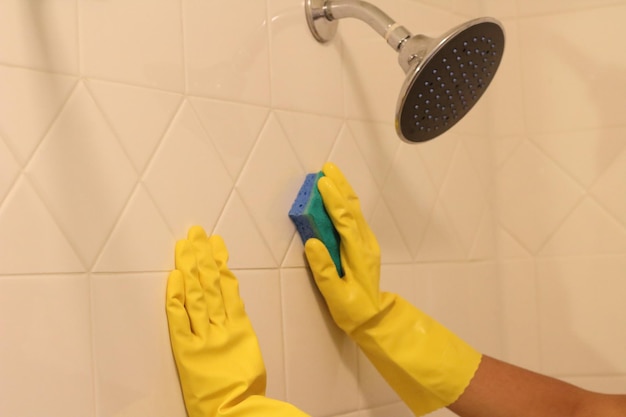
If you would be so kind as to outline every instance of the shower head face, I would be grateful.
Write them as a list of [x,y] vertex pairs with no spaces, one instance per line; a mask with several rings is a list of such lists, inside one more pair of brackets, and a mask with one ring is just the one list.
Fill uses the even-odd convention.
[[489,18],[481,18],[465,23],[443,36],[419,63],[410,68],[400,94],[396,116],[396,128],[399,135],[404,141],[412,143],[431,140],[449,129],[464,117],[480,98],[490,83],[501,61],[505,42],[503,29],[498,22]]

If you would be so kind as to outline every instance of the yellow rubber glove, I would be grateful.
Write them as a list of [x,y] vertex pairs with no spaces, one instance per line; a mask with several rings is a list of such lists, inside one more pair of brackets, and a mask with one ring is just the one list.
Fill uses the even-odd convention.
[[167,285],[166,306],[171,344],[178,371],[188,417],[254,417],[263,416],[286,417],[306,417],[307,415],[290,404],[265,397],[266,374],[257,339],[239,295],[237,279],[227,267],[228,253],[222,239],[218,236],[208,237],[201,227],[190,228],[187,239],[177,242],[175,256],[176,268],[169,276]]
[[380,266],[380,250],[376,238],[363,217],[358,198],[349,183],[335,165],[328,163],[322,168],[325,175],[319,180],[318,187],[326,208],[341,238],[340,249],[341,259],[345,274],[342,279],[338,276],[332,260],[322,242],[316,239],[309,239],[305,245],[305,252],[316,283],[326,302],[334,320],[357,344],[385,379],[417,417],[449,405],[458,399],[472,379],[482,358],[480,354],[440,324],[397,295],[379,291]]

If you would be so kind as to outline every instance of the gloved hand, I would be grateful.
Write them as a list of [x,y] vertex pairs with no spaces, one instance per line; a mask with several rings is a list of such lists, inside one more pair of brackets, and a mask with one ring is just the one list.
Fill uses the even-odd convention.
[[175,256],[176,270],[171,272],[167,284],[166,307],[171,343],[187,410],[189,417],[253,417],[264,416],[287,417],[306,417],[307,415],[289,404],[265,397],[266,374],[257,339],[239,295],[237,279],[227,267],[228,253],[222,239],[218,236],[208,237],[201,227],[190,228],[187,239],[179,241],[176,246]]
[[353,339],[385,379],[417,417],[453,403],[463,392],[473,377],[482,358],[480,354],[440,324],[397,295],[379,291],[380,265],[380,250],[376,238],[362,215],[358,198],[350,185],[338,168],[333,163],[327,163],[323,168],[324,176],[318,182],[318,187],[326,208],[340,236],[340,252],[344,275],[342,279],[338,276],[332,260],[322,242],[316,239],[309,239],[305,245],[305,252],[316,283],[326,302],[334,321]]

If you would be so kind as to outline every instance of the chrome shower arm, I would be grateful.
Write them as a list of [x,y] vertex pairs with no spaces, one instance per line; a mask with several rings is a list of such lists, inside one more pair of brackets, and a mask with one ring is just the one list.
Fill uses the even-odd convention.
[[332,20],[350,17],[358,19],[366,23],[387,41],[388,44],[395,50],[399,50],[403,42],[407,39],[411,37],[411,33],[405,28],[399,24],[380,9],[370,3],[360,0],[326,0],[324,10],[327,19]]
[[309,26],[315,38],[321,42],[326,42],[332,39],[336,31],[337,20],[343,18],[351,17],[363,21],[383,37],[394,50],[398,51],[406,40],[411,37],[411,33],[405,28],[397,23],[381,10],[377,7],[365,1],[359,0],[306,0],[305,5]]

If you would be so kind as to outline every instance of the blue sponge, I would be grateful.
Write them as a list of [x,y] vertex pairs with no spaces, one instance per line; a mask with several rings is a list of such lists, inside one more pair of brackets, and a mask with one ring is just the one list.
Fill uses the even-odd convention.
[[340,237],[326,211],[324,207],[322,198],[317,188],[317,182],[324,174],[321,172],[307,175],[289,212],[289,216],[295,225],[304,244],[309,238],[316,238],[323,242],[327,249],[336,267],[339,277],[343,276],[339,247],[340,243]]

